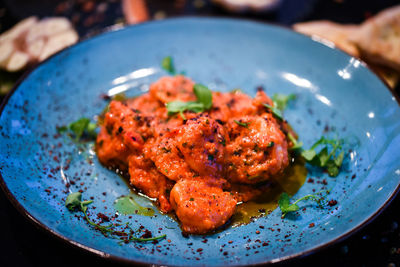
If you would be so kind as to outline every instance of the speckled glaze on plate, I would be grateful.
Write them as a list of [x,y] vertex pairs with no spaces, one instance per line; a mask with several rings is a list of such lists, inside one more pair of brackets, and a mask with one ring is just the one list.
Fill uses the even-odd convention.
[[[400,177],[400,110],[395,98],[380,80],[359,61],[339,51],[283,28],[253,22],[224,19],[183,18],[145,24],[103,34],[80,43],[58,54],[39,66],[20,82],[3,106],[0,118],[0,167],[2,188],[17,208],[34,222],[65,241],[102,256],[133,263],[170,265],[213,266],[241,265],[271,263],[307,254],[347,236],[374,218],[390,201],[398,190]],[[83,116],[92,118],[101,112],[107,103],[99,96],[105,93],[115,93],[126,90],[131,97],[145,92],[151,82],[166,74],[159,68],[162,58],[169,55],[173,57],[178,71],[185,71],[188,76],[214,90],[227,91],[237,87],[251,95],[255,94],[257,86],[263,85],[269,95],[277,92],[298,94],[298,98],[285,112],[286,117],[299,134],[307,148],[326,131],[330,135],[338,134],[347,141],[348,156],[343,170],[338,177],[332,178],[314,169],[308,172],[315,182],[306,182],[294,197],[297,198],[326,186],[332,191],[328,198],[337,200],[337,206],[321,209],[310,203],[305,203],[307,209],[281,220],[279,209],[249,224],[234,228],[230,227],[212,235],[183,237],[177,223],[169,217],[158,213],[153,217],[119,215],[121,222],[131,222],[134,228],[143,225],[155,234],[166,233],[168,238],[157,243],[117,245],[117,240],[107,238],[77,218],[64,207],[64,200],[69,191],[83,190],[83,198],[95,197],[91,208],[93,218],[97,212],[114,215],[113,203],[118,196],[130,194],[129,188],[119,176],[101,166],[89,149],[81,152],[68,138],[57,136],[56,126],[65,125]],[[63,178],[76,182],[68,188],[65,185]],[[147,199],[140,199],[144,205],[152,205]]]

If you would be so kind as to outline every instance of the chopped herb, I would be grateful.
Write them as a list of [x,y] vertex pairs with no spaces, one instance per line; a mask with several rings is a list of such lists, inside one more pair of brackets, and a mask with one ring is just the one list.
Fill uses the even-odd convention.
[[211,108],[212,104],[212,92],[205,86],[201,84],[195,84],[193,88],[193,90],[197,98],[197,102],[199,102],[203,104],[205,109],[207,110]]
[[191,198],[188,200],[193,201],[194,201],[194,198]]
[[283,116],[281,110],[280,110],[275,107],[273,107],[269,105],[264,103],[263,106],[270,110],[271,112],[277,119],[282,120],[283,120]]
[[[300,201],[309,200],[309,199],[315,201],[318,205],[322,206],[322,204],[321,204],[325,197],[321,196],[317,196],[321,193],[315,195],[311,194],[302,197],[297,200],[291,204],[290,205],[290,200],[289,195],[285,192],[283,193],[282,193],[278,202],[279,207],[281,210],[283,219],[286,215],[286,214],[290,212],[294,212],[299,210],[299,206],[296,204],[300,202]],[[329,191],[325,191],[328,193],[329,195]]]
[[179,113],[183,120],[186,120],[186,118],[183,113],[183,112],[187,111],[191,111],[196,113],[205,111],[211,108],[212,104],[212,92],[206,86],[199,84],[195,84],[193,88],[195,94],[197,98],[197,101],[191,101],[187,102],[179,101],[173,101],[166,104],[168,115],[173,115],[171,114]]
[[89,120],[91,119],[85,118],[80,118],[80,119],[72,123],[67,126],[62,126],[57,128],[58,133],[64,133],[68,132],[73,136],[74,136],[75,141],[79,141],[83,136],[89,137],[89,139],[95,139],[96,135],[96,131],[97,125],[94,123]]
[[[311,148],[307,150],[303,150],[301,153],[302,157],[310,164],[325,169],[331,177],[335,177],[338,175],[344,159],[344,151],[341,151],[336,157],[336,152],[342,148],[342,141],[338,139],[328,139],[322,136]],[[317,154],[316,148],[321,145],[325,145]],[[331,147],[331,151],[329,153],[329,146]]]
[[233,121],[240,126],[247,128],[248,128],[248,127],[250,123],[245,123],[235,120]]
[[293,145],[290,149],[292,150],[296,150],[300,149],[303,145],[303,143],[302,142],[298,142],[298,140],[289,132],[287,135],[288,139],[291,141]]
[[[123,232],[114,229],[117,227],[122,225],[117,224],[101,225],[94,222],[88,217],[87,212],[87,205],[91,204],[94,201],[82,201],[82,195],[79,191],[68,195],[65,202],[65,206],[71,211],[78,210],[83,212],[86,221],[92,226],[96,229],[102,232],[105,236],[111,235],[112,238],[120,239],[121,243],[128,243],[132,241],[144,242],[148,241],[152,241],[165,238],[167,235],[162,235],[157,237],[147,238],[140,238],[133,236],[133,231],[129,233]],[[130,228],[128,223],[127,223],[125,227]]]
[[214,159],[214,156],[210,154],[208,156],[208,160],[211,161],[215,160]]
[[170,56],[168,56],[164,58],[163,59],[161,63],[162,68],[168,72],[169,73],[173,75],[176,73],[175,70],[175,69],[172,57]]
[[280,94],[274,94],[272,97],[273,103],[274,101],[274,106],[281,111],[285,110],[285,109],[290,101],[294,100],[298,97],[294,94],[290,94],[288,95],[282,94],[278,93]]
[[268,143],[267,147],[269,148],[274,146],[274,142],[272,141]]

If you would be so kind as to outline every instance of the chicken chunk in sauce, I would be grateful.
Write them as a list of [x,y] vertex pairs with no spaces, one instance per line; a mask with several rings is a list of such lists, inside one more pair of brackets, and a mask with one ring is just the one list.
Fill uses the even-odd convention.
[[193,91],[194,82],[183,76],[162,78],[150,86],[150,92],[141,96],[120,102],[111,101],[96,142],[97,154],[101,163],[107,166],[126,171],[129,175],[131,184],[138,190],[152,198],[156,198],[162,212],[175,212],[185,233],[202,234],[208,233],[225,224],[234,213],[238,203],[251,200],[267,191],[268,185],[272,179],[278,179],[289,163],[288,156],[288,142],[285,134],[287,127],[284,122],[279,121],[262,104],[274,105],[271,100],[263,91],[258,91],[256,97],[252,98],[240,92],[223,93],[213,92],[212,108],[200,113],[184,111],[184,117],[177,114],[168,114],[166,103],[173,101],[195,101],[196,97]]

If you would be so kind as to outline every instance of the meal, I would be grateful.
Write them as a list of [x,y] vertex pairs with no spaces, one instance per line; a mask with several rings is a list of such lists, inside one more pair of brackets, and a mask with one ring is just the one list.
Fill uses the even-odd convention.
[[269,183],[279,178],[289,163],[289,154],[288,149],[295,144],[287,136],[296,136],[285,121],[276,113],[273,102],[260,87],[254,99],[239,91],[235,91],[227,93],[213,92],[185,77],[180,75],[171,77],[164,77],[150,86],[149,92],[139,97],[122,101],[111,101],[98,134],[96,142],[97,155],[101,163],[109,167],[116,168],[128,174],[132,185],[146,195],[157,200],[161,211],[166,213],[174,211],[181,224],[182,230],[186,233],[203,234],[212,231],[225,224],[234,213],[237,204],[251,200],[265,192]]

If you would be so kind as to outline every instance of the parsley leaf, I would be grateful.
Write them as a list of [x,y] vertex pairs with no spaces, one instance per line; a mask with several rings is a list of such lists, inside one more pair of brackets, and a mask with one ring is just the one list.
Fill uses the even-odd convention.
[[75,137],[75,141],[79,141],[84,135],[88,137],[90,138],[88,139],[95,139],[96,137],[96,131],[97,125],[94,123],[89,120],[91,119],[85,118],[81,118],[76,121],[71,123],[67,126],[65,126],[57,127],[57,131],[60,133],[64,133],[68,132]]
[[[141,242],[152,241],[165,238],[166,236],[165,234],[160,236],[148,238],[139,238],[133,235],[134,231],[128,233],[116,230],[115,228],[122,225],[118,224],[102,225],[96,223],[89,218],[87,214],[87,206],[93,202],[92,200],[86,201],[82,201],[82,195],[79,191],[74,193],[70,193],[67,197],[65,202],[65,206],[71,211],[78,210],[84,213],[84,217],[88,224],[92,226],[106,236],[110,235],[114,238],[120,239],[120,243],[128,243],[132,241],[137,241]],[[130,228],[128,222],[125,227]]]
[[296,99],[298,97],[294,94],[290,94],[288,95],[277,93],[279,94],[274,94],[272,97],[273,103],[274,101],[274,106],[278,109],[282,111],[286,108],[289,102]]
[[161,63],[162,68],[168,72],[169,73],[173,75],[176,73],[172,57],[170,56],[166,56],[168,57],[164,57]]
[[212,105],[212,92],[205,86],[201,84],[195,84],[193,88],[193,90],[197,98],[197,101],[203,104],[205,109],[210,109]]
[[278,108],[270,106],[270,105],[263,103],[263,107],[264,106],[271,111],[271,112],[277,119],[282,120],[283,120],[283,116],[281,110],[278,109]]
[[249,123],[245,123],[235,120],[233,121],[240,126],[247,128],[249,128],[247,127],[251,124]]
[[[322,206],[321,202],[325,198],[322,196],[318,196],[320,193],[314,195],[312,194],[307,195],[300,198],[291,204],[290,205],[290,200],[289,195],[285,192],[283,193],[282,193],[279,200],[278,201],[278,205],[282,213],[282,218],[283,218],[290,212],[294,212],[299,210],[301,208],[296,204],[302,201],[307,200],[311,200],[315,201],[318,205]],[[329,195],[329,191],[325,191],[328,193]]]
[[300,149],[303,145],[303,143],[302,142],[298,142],[298,140],[289,132],[287,135],[287,136],[289,139],[293,144],[293,146],[289,149],[293,150],[297,150]]
[[[336,157],[336,151],[341,149],[342,141],[338,139],[329,139],[322,137],[308,150],[303,150],[300,155],[309,163],[312,165],[323,168],[326,170],[331,177],[335,177],[338,175],[344,159],[345,154],[342,150]],[[317,154],[316,148],[324,144],[324,146]],[[331,147],[330,153],[329,151],[329,147]]]
[[197,101],[188,101],[190,102],[176,101],[168,102],[166,105],[167,110],[169,115],[176,114],[174,113],[179,113],[182,119],[186,120],[186,118],[182,112],[188,111],[192,111],[196,113],[205,111],[211,108],[212,104],[212,92],[206,86],[199,84],[195,84],[193,88],[195,94],[197,98]]
[[93,202],[94,201],[81,201],[82,195],[80,192],[76,192],[68,195],[66,199],[65,206],[71,211],[75,210],[76,209],[85,209],[87,205]]

